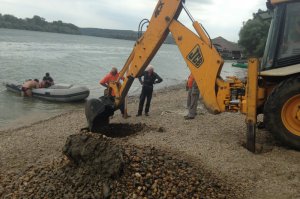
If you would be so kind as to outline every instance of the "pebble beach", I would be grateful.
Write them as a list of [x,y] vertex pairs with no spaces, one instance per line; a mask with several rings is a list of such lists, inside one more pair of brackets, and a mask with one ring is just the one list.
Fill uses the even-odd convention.
[[[298,151],[288,149],[280,145],[266,129],[259,129],[257,135],[257,153],[253,154],[244,148],[246,133],[245,117],[238,113],[224,113],[216,115],[209,114],[201,102],[198,107],[197,116],[194,120],[183,120],[186,113],[186,92],[183,85],[178,85],[154,92],[149,116],[135,117],[138,106],[138,97],[129,98],[128,111],[131,117],[123,120],[118,110],[110,121],[112,128],[100,134],[95,134],[81,130],[87,126],[83,109],[65,113],[19,127],[0,131],[0,198],[281,198],[300,198],[300,155]],[[117,177],[105,176],[88,164],[75,164],[63,153],[65,144],[70,135],[88,134],[120,148],[122,158],[122,171]]]

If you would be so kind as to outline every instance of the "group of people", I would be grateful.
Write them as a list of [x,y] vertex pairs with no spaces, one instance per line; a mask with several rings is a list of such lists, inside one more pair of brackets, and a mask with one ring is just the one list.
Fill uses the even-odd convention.
[[[149,116],[150,107],[153,91],[154,84],[161,83],[163,80],[158,74],[154,72],[154,69],[152,65],[149,65],[147,68],[138,79],[142,86],[142,90],[140,96],[138,110],[136,117],[142,116],[143,110],[144,110],[145,116]],[[197,114],[197,107],[200,93],[196,83],[191,73],[187,80],[188,97],[187,101],[188,115],[183,117],[187,120],[194,119]],[[116,67],[112,67],[111,71],[102,79],[98,82],[107,89],[105,89],[105,94],[110,96],[115,97],[115,93],[109,90],[109,83],[117,81],[119,79],[119,75],[118,71]],[[130,117],[130,115],[126,115],[124,108],[124,103],[119,106],[123,118]],[[146,100],[146,105],[144,109],[144,104]]]
[[[145,116],[149,116],[149,113],[152,96],[153,90],[153,85],[159,83],[163,81],[161,77],[156,73],[155,74],[153,66],[149,65],[142,75],[138,78],[140,83],[142,86],[142,92],[141,92],[139,105],[138,112],[136,116],[142,116],[143,109],[145,101],[146,100],[145,112]],[[119,74],[117,68],[113,67],[112,67],[111,71],[104,78],[100,80],[100,84],[106,88],[105,93],[109,93],[110,96],[115,97],[115,95],[112,91],[106,89],[109,89],[109,83],[113,81],[117,81],[119,77]],[[131,116],[125,113],[124,107],[124,103],[122,104],[121,104],[119,108],[123,117],[126,118]]]
[[[142,86],[139,103],[138,110],[136,117],[142,116],[143,109],[145,116],[149,116],[150,107],[153,91],[154,84],[162,83],[163,79],[154,71],[153,65],[149,65],[145,71],[137,78]],[[187,120],[194,119],[197,113],[197,106],[200,93],[196,83],[191,73],[188,78],[186,87],[188,91],[187,106],[188,110],[188,115],[183,117]],[[54,81],[48,72],[47,72],[40,83],[38,79],[33,79],[26,80],[21,89],[23,96],[32,96],[32,89],[41,88],[47,88],[54,85]],[[107,89],[105,89],[105,94],[110,96],[114,98],[115,94],[113,90],[109,90],[109,82],[115,82],[119,79],[119,75],[118,71],[116,67],[112,67],[111,71],[102,79],[98,82]],[[125,111],[124,106],[124,102],[119,108],[123,117],[125,118],[130,117]],[[145,100],[146,101],[145,110],[144,108]],[[125,79],[122,76],[121,80]]]
[[47,72],[43,78],[41,82],[37,79],[29,79],[24,82],[21,89],[22,91],[22,96],[32,96],[32,89],[41,88],[47,88],[55,84],[53,79],[48,72]]

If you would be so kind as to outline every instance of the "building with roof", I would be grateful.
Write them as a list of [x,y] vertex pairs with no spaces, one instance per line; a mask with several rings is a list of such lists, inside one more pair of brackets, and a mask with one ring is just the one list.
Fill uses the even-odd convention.
[[231,42],[227,40],[220,36],[219,37],[212,39],[212,42],[215,47],[219,52],[224,59],[241,59],[242,57],[242,49],[237,43]]

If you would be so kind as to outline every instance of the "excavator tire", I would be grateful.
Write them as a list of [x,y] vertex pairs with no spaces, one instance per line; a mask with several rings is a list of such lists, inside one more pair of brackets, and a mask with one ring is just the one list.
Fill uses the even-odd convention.
[[88,124],[88,127],[91,132],[96,132],[103,127],[108,125],[109,123],[109,117],[113,115],[114,113],[114,102],[112,98],[107,96],[103,96],[98,99],[91,99],[86,102],[85,109],[85,113]]
[[265,104],[264,109],[264,122],[268,130],[271,131],[275,138],[283,144],[287,146],[295,149],[300,150],[300,76],[292,77],[288,79],[283,81],[275,88],[269,96]]

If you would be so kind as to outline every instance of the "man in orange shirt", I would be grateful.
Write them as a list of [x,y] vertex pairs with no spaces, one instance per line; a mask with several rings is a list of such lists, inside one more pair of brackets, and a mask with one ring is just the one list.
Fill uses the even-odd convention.
[[[102,79],[101,79],[99,83],[103,86],[107,88],[108,89],[109,89],[109,84],[110,82],[114,82],[118,80],[119,76],[119,75],[118,71],[116,67],[112,67],[111,71]],[[124,104],[125,103],[121,104],[119,108],[123,117],[123,118],[130,117],[129,115],[124,116]],[[108,95],[109,95],[114,98],[115,98],[115,94],[112,89],[112,91],[110,91],[108,90]]]
[[194,119],[197,113],[197,107],[200,93],[197,85],[194,78],[193,77],[191,73],[190,75],[187,82],[188,94],[187,105],[188,111],[188,115],[187,115],[183,117],[187,120]]
[[193,74],[190,74],[186,83],[186,90],[188,91],[187,104],[187,108],[189,108],[191,104],[191,95],[192,87],[194,79],[192,75]]
[[[117,81],[118,77],[119,79],[119,74],[117,69],[116,67],[112,67],[111,71],[99,82],[100,84],[108,89],[110,87],[108,87],[110,82],[114,82]],[[116,95],[113,92],[113,91],[109,94],[114,97]]]

